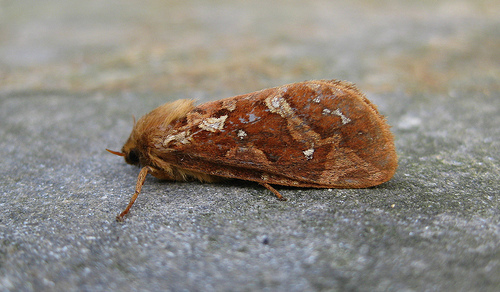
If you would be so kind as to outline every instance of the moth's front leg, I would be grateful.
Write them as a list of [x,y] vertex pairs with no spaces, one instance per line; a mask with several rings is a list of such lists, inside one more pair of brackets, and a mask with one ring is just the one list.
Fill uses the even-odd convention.
[[141,170],[138,176],[138,177],[136,185],[135,192],[126,208],[119,214],[116,218],[117,221],[121,222],[124,220],[124,216],[127,214],[134,203],[138,196],[141,191],[142,187],[143,186],[148,173],[152,172],[152,169],[148,166],[144,166]]

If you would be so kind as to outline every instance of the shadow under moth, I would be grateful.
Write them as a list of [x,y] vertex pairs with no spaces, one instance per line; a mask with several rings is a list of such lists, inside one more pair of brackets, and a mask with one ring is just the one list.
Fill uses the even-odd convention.
[[225,178],[246,180],[257,182],[272,192],[281,200],[286,200],[272,185],[317,188],[365,188],[375,186],[390,180],[397,168],[397,159],[393,136],[384,118],[373,104],[351,83],[335,80],[318,80],[290,84],[206,103],[196,106],[192,100],[178,100],[158,107],[135,122],[132,132],[120,152],[107,150],[112,153],[124,157],[127,163],[142,167],[137,180],[134,194],[125,210],[116,217],[121,222],[137,198],[148,174],[164,180],[179,181],[198,180],[202,182],[215,182]]

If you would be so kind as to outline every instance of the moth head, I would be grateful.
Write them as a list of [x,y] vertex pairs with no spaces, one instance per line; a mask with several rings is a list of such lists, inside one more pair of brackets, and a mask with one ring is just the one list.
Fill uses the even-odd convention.
[[109,152],[116,155],[124,157],[125,161],[129,164],[135,165],[139,165],[140,163],[140,156],[139,151],[135,148],[131,148],[126,150],[122,148],[122,152],[114,151],[109,149],[105,149]]
[[129,139],[125,144],[122,149],[122,152],[126,162],[129,164],[135,165],[139,165],[141,160],[140,157],[141,155],[139,150],[137,146],[137,143],[129,138]]
[[141,152],[139,148],[140,143],[138,142],[138,138],[136,134],[135,136],[135,131],[132,131],[131,135],[123,146],[120,152],[107,149],[106,150],[111,153],[120,156],[124,157],[126,163],[134,165],[140,165],[141,163],[141,155],[142,157]]
[[109,152],[115,155],[122,156],[128,164],[137,165],[141,164],[140,163],[140,154],[138,150],[136,145],[137,145],[136,139],[134,137],[134,131],[137,125],[136,120],[134,115],[133,118],[134,129],[131,134],[127,141],[122,148],[121,152],[111,150],[109,149],[105,149]]

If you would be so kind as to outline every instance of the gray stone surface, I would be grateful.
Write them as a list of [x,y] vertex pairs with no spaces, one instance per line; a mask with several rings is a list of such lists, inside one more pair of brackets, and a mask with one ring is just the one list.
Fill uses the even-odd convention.
[[[130,1],[0,1],[0,291],[108,291],[113,290],[266,291],[500,291],[500,213],[499,209],[500,107],[500,6],[494,0],[396,1],[283,1]],[[119,149],[131,130],[132,115],[139,116],[165,102],[188,97],[206,101],[298,81],[320,78],[334,78],[354,81],[388,118],[396,137],[400,168],[392,180],[376,188],[356,190],[329,190],[278,188],[289,200],[282,203],[257,184],[235,181],[221,184],[165,183],[150,177],[125,223],[113,221],[132,195],[138,170],[103,150],[107,148]]]

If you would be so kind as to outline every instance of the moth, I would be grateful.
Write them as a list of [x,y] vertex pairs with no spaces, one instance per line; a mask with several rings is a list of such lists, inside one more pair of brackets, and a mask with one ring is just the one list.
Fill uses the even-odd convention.
[[391,179],[397,169],[397,158],[393,136],[385,119],[371,102],[351,83],[335,80],[318,80],[290,84],[215,101],[195,106],[193,100],[178,100],[158,107],[135,122],[132,132],[120,152],[107,149],[111,153],[124,157],[127,163],[141,167],[134,193],[127,207],[116,218],[121,222],[137,198],[148,174],[164,180],[177,181],[198,180],[202,182],[215,182],[225,179],[237,179],[257,182],[272,192],[281,200],[286,200],[272,185],[314,188],[367,188],[381,184]]

